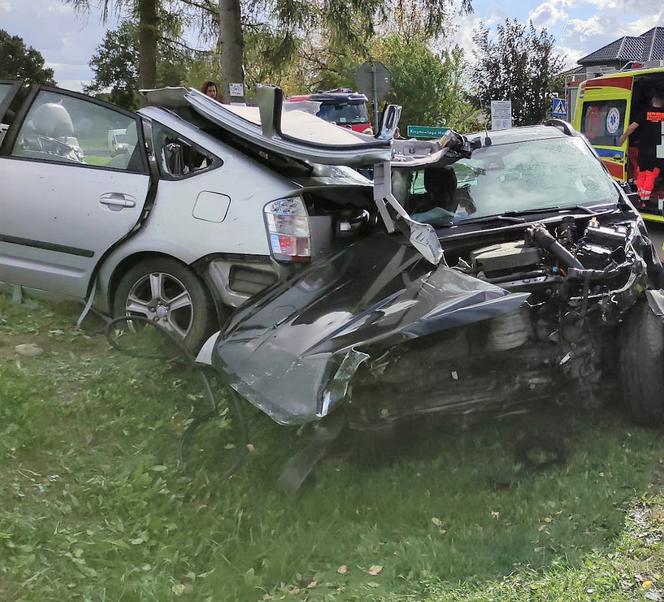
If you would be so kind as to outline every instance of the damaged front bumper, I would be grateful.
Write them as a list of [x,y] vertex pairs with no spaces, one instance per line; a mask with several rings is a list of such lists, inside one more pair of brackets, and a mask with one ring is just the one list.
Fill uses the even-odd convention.
[[442,265],[434,266],[405,241],[381,234],[358,242],[329,258],[318,262],[288,282],[274,287],[237,312],[216,341],[210,340],[202,352],[228,385],[279,424],[299,424],[320,420],[350,398],[353,379],[363,364],[388,350],[422,337],[515,312],[524,304],[529,293],[513,293]]

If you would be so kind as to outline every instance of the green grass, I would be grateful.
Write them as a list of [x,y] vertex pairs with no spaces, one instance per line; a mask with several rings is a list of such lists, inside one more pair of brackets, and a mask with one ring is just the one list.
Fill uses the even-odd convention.
[[[178,366],[128,358],[108,349],[103,340],[73,330],[76,309],[39,304],[36,310],[14,305],[0,294],[0,600],[257,600],[261,599],[316,600],[634,600],[657,591],[664,502],[653,479],[664,456],[659,431],[636,428],[614,411],[536,410],[524,416],[461,427],[448,425],[395,449],[377,451],[351,439],[321,467],[314,482],[295,498],[282,494],[274,484],[282,466],[304,438],[298,429],[280,427],[247,407],[253,452],[244,467],[229,480],[222,479],[236,452],[228,414],[208,424],[196,437],[186,467],[176,465],[178,441],[201,397],[195,375]],[[554,432],[565,438],[570,454],[564,467],[527,475],[514,464],[514,443],[521,437]],[[46,352],[35,359],[14,354],[15,344],[36,341]],[[383,567],[377,575],[368,574],[373,565]],[[648,591],[641,585],[646,579],[654,583]]]
[[89,165],[100,166],[105,166],[109,164],[112,158],[109,156],[85,155],[85,163]]

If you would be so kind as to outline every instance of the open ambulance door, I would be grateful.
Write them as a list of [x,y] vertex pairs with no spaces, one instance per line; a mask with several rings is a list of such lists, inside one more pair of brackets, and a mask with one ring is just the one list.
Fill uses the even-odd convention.
[[629,154],[628,142],[620,145],[620,138],[630,122],[634,76],[621,75],[620,77],[591,80],[587,81],[579,105],[580,110],[576,116],[577,128],[584,134],[595,149],[611,174],[617,181],[626,182],[628,178]]

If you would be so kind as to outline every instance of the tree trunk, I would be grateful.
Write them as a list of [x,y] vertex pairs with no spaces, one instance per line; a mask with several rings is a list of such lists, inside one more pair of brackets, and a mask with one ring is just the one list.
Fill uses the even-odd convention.
[[244,102],[244,94],[231,96],[230,89],[230,83],[241,84],[244,91],[243,44],[243,37],[241,19],[241,11],[240,0],[219,0],[220,28],[220,34],[219,38],[221,51],[221,85],[220,94],[223,102],[233,101],[238,102]]
[[159,29],[158,16],[158,6],[159,0],[138,0],[137,4],[139,20],[139,29],[138,33],[139,43],[139,89],[150,89],[156,87],[157,56],[158,31]]

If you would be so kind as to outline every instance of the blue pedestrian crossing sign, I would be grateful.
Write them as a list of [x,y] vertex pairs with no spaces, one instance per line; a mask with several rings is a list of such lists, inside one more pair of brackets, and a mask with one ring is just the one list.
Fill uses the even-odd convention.
[[568,114],[567,111],[567,102],[565,99],[557,98],[552,98],[551,115],[552,117],[557,118],[567,119]]

